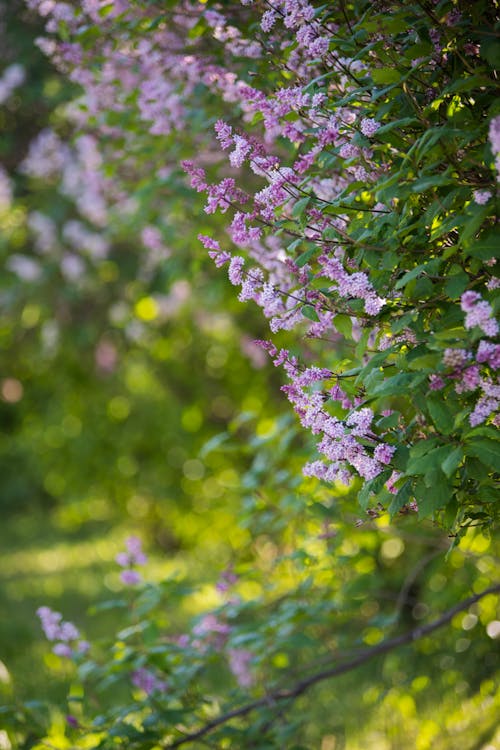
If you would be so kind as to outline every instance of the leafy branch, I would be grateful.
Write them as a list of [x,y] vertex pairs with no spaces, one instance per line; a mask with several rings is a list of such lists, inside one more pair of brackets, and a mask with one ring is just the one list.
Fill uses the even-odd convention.
[[178,748],[185,744],[199,739],[235,718],[243,717],[261,708],[269,707],[282,701],[293,701],[315,685],[325,680],[339,676],[355,669],[376,657],[380,656],[404,645],[412,643],[425,637],[449,623],[455,615],[467,609],[488,595],[500,593],[500,584],[496,584],[456,604],[432,622],[418,627],[393,638],[387,639],[373,647],[362,651],[353,659],[318,672],[298,682],[288,690],[280,690],[227,712],[208,722],[198,730],[185,735],[174,742],[163,746],[169,748]]

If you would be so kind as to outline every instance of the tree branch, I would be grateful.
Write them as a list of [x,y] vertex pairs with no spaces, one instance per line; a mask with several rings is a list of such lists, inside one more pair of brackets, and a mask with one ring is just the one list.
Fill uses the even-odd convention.
[[421,639],[450,622],[456,614],[465,610],[489,594],[500,594],[500,584],[496,584],[460,602],[429,624],[420,626],[393,638],[385,640],[373,647],[360,652],[356,657],[351,660],[318,672],[298,682],[290,690],[280,690],[227,712],[208,722],[198,730],[187,734],[170,744],[163,746],[170,749],[177,748],[187,743],[199,739],[220,726],[235,718],[242,717],[260,708],[267,707],[281,701],[294,700],[316,684],[326,679],[330,679],[353,670],[372,659],[389,652],[399,647]]

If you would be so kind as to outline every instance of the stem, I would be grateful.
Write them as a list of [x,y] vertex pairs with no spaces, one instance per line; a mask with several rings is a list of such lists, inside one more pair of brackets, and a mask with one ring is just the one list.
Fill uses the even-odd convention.
[[385,640],[373,647],[362,651],[351,660],[320,671],[298,682],[288,690],[280,690],[227,712],[213,720],[208,722],[198,730],[185,735],[171,744],[162,746],[171,749],[180,747],[185,744],[197,740],[233,719],[245,716],[261,708],[271,707],[282,701],[293,701],[318,683],[341,675],[353,670],[374,658],[385,654],[404,645],[410,644],[427,636],[449,623],[455,615],[467,609],[489,594],[500,594],[500,584],[496,584],[460,602],[448,610],[438,618],[427,625],[419,626],[399,636]]

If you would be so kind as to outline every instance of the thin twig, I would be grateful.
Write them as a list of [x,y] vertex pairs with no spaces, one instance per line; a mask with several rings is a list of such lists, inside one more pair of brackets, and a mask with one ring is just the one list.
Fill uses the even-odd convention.
[[278,691],[228,712],[208,722],[197,731],[187,734],[173,743],[162,747],[173,749],[201,738],[232,719],[244,716],[260,708],[268,707],[281,701],[293,701],[319,682],[330,679],[353,670],[374,658],[407,644],[412,643],[425,637],[450,622],[456,614],[465,610],[489,594],[500,594],[500,583],[490,587],[457,604],[431,623],[420,626],[401,635],[384,641],[377,645],[361,652],[353,659],[318,672],[295,684],[291,689]]

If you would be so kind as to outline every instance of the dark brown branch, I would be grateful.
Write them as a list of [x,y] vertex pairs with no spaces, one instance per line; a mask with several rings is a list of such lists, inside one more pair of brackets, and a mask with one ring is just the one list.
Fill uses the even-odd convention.
[[199,739],[220,726],[235,718],[242,717],[260,708],[268,707],[280,701],[294,700],[310,688],[323,680],[330,679],[353,670],[372,659],[389,652],[399,647],[421,639],[450,622],[456,614],[465,610],[489,594],[500,594],[500,584],[497,584],[460,602],[431,623],[420,626],[399,636],[386,640],[371,648],[364,650],[351,660],[318,672],[298,682],[291,689],[277,691],[226,713],[207,723],[197,731],[186,734],[171,744],[163,746],[171,749],[180,747],[185,744]]

